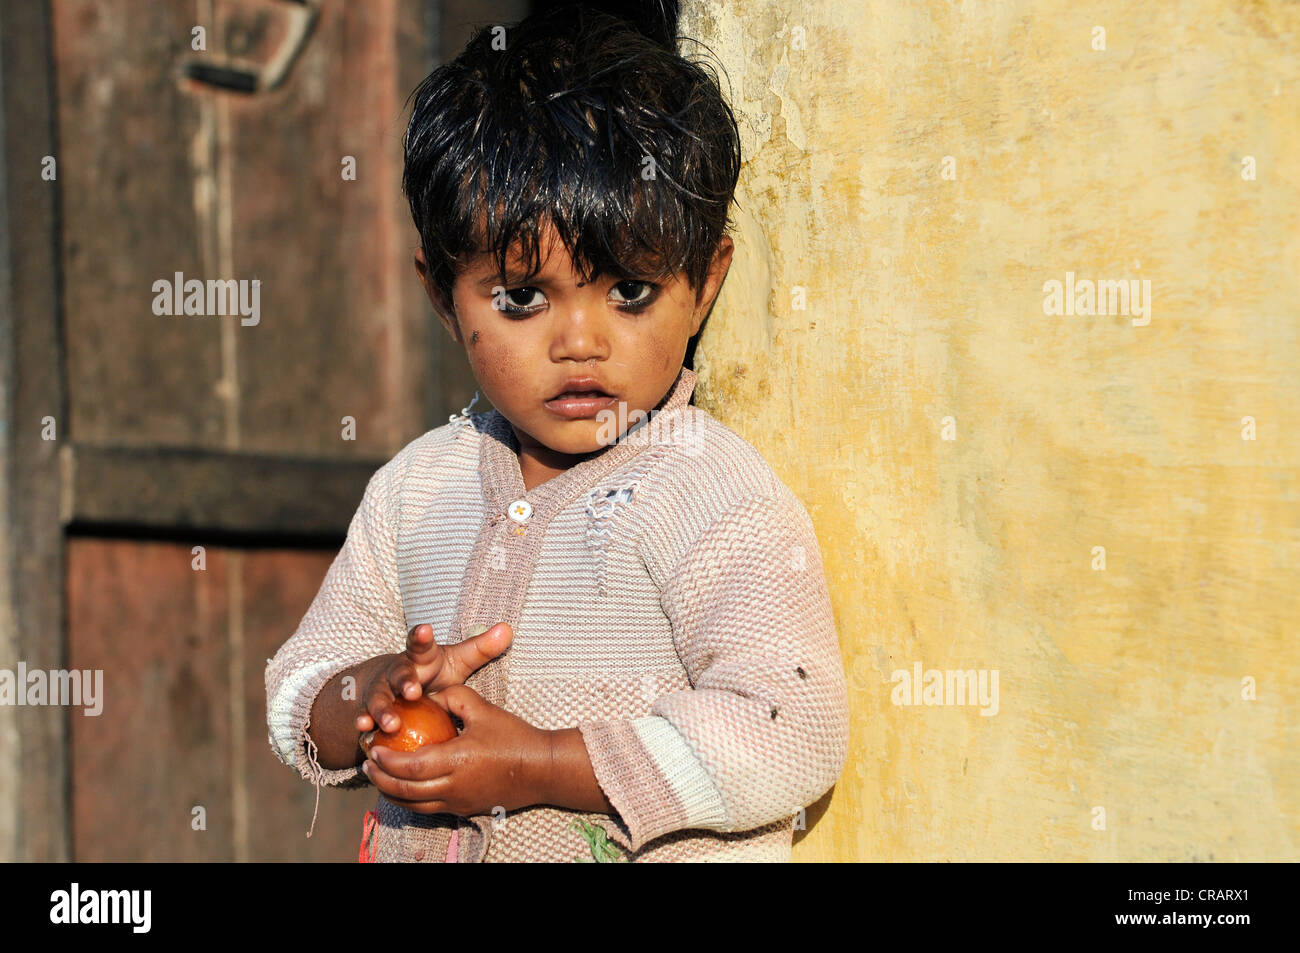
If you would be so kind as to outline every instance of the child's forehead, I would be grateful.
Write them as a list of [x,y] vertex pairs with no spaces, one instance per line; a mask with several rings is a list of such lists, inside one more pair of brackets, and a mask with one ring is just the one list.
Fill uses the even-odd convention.
[[562,279],[594,280],[605,275],[641,275],[659,277],[669,272],[655,255],[632,256],[634,260],[615,261],[607,255],[601,260],[587,262],[587,267],[596,269],[593,274],[586,274],[554,230],[548,229],[536,236],[535,259],[526,254],[521,239],[516,239],[507,251],[503,276],[499,251],[479,247],[461,256],[458,272],[474,280],[489,281],[504,278],[507,282],[538,278],[544,276]]
[[505,275],[501,273],[501,260],[498,252],[491,250],[476,250],[463,256],[461,269],[464,274],[476,277],[504,277],[508,279],[522,279],[540,274],[559,275],[569,275],[575,273],[574,262],[568,250],[560,242],[541,249],[536,261],[532,261],[524,252],[520,243],[516,242],[507,252],[505,259]]

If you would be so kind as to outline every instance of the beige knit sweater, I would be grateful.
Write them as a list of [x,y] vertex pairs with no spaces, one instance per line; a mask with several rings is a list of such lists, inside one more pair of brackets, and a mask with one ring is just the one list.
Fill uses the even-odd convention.
[[618,815],[591,814],[541,805],[497,816],[418,815],[378,798],[372,848],[376,860],[457,861],[571,861],[592,855],[573,818],[602,825],[628,860],[789,860],[793,826],[802,809],[832,787],[842,768],[849,743],[846,683],[817,538],[805,508],[751,445],[689,401],[697,376],[684,367],[656,411],[603,452],[525,493],[513,431],[499,411],[460,417],[415,439],[372,476],[344,545],[295,633],[266,667],[269,741],[281,760],[318,784],[352,786],[370,783],[358,769],[321,770],[306,729],[319,689],[340,670],[378,655],[402,651],[410,627],[427,621],[441,644],[455,643],[504,619],[515,630],[512,646],[469,678],[469,688],[542,729],[580,728],[598,781]]

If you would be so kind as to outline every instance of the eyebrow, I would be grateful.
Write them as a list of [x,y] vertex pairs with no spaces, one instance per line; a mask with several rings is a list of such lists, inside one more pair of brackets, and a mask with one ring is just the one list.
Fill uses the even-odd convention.
[[[499,285],[503,286],[522,285],[544,287],[553,283],[552,279],[542,276],[541,274],[530,276],[521,268],[513,268],[503,277],[499,272],[491,274],[477,281],[476,286],[481,289],[489,289],[494,286]],[[645,281],[658,280],[660,276],[653,278],[642,278],[630,273],[625,275],[621,272],[617,274],[601,272],[592,277],[593,282],[601,278],[622,276],[626,280]]]
[[[531,279],[522,270],[510,272],[504,276],[499,273],[490,274],[476,283],[478,287],[487,289],[495,285],[509,285],[520,284]],[[539,284],[547,283],[545,278],[533,277],[531,282]]]

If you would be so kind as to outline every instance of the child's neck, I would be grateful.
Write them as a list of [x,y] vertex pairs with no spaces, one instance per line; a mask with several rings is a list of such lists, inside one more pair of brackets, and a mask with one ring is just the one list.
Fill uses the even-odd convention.
[[567,471],[574,466],[590,458],[600,451],[578,455],[561,454],[530,440],[518,451],[518,460],[525,491],[530,492],[536,487]]
[[531,492],[534,488],[567,471],[569,467],[561,467],[557,468],[537,460],[526,452],[521,452],[519,456],[520,471],[523,478],[525,492]]

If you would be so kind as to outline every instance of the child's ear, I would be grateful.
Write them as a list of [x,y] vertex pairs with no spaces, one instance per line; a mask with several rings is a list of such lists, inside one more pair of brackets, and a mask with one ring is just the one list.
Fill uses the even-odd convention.
[[437,316],[457,344],[462,343],[453,305],[445,299],[434,281],[422,248],[416,250],[414,257],[414,264],[421,283]]
[[727,275],[734,255],[734,243],[730,236],[724,234],[720,239],[704,283],[697,293],[697,301],[696,316],[699,320],[695,333],[709,313]]

